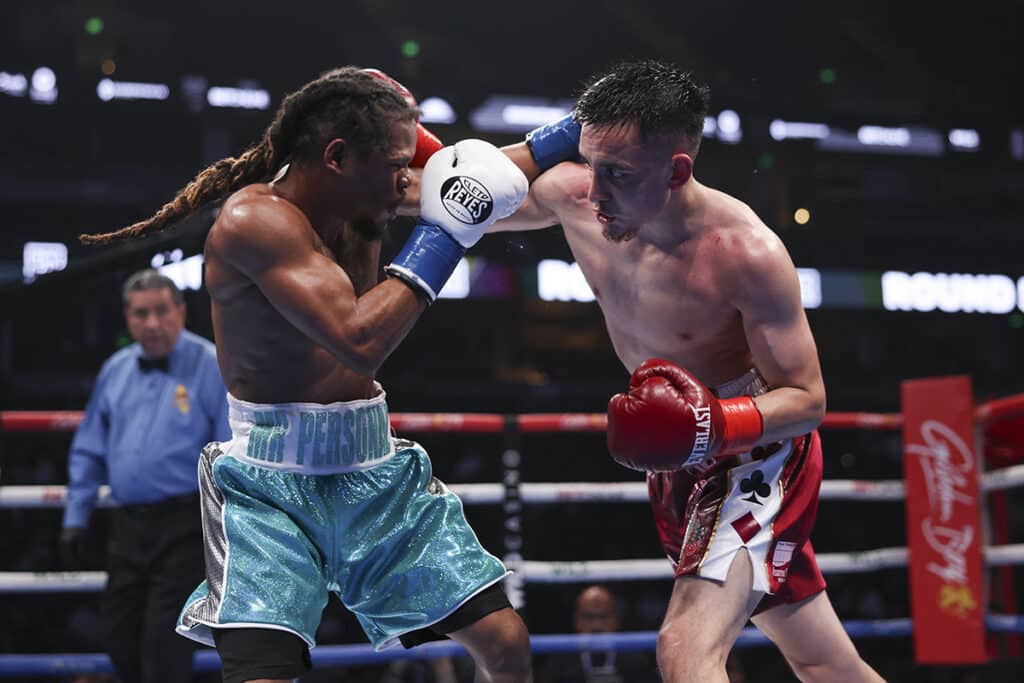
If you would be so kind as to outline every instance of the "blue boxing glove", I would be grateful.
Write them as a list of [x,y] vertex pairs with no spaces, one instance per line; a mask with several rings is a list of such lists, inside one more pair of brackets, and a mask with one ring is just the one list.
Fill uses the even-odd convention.
[[572,112],[554,122],[537,128],[527,134],[526,141],[535,162],[541,171],[545,171],[563,161],[578,159],[578,151],[581,129],[581,125],[574,117]]
[[494,145],[481,140],[469,139],[441,149],[432,155],[424,168],[421,179],[420,220],[402,249],[385,271],[422,291],[430,302],[434,301],[466,250],[477,242],[489,226],[515,212],[528,194],[528,181],[520,169]]

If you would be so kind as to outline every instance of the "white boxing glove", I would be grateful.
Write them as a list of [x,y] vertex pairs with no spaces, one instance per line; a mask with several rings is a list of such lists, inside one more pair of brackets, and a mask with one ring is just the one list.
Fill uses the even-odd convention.
[[489,226],[515,212],[528,194],[528,182],[522,171],[498,148],[483,140],[469,139],[441,149],[432,155],[424,167],[421,179],[420,220],[400,253],[385,269],[389,274],[399,277],[423,291],[430,301],[434,300],[466,250],[477,242]]
[[478,139],[469,139],[441,149],[430,157],[423,171],[421,181],[420,221],[440,227],[467,249],[477,242],[491,224],[514,213],[528,194],[528,182],[522,171],[502,152],[492,144]]

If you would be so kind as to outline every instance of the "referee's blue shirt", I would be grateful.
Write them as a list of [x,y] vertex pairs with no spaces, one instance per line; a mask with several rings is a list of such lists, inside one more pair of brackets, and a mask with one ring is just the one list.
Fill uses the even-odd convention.
[[82,422],[73,439],[69,455],[69,480],[63,524],[67,527],[87,527],[99,486],[108,483],[116,500],[122,504],[148,503],[198,491],[197,463],[202,448],[211,441],[230,440],[226,391],[217,365],[215,348],[211,341],[183,329],[169,359],[169,370],[150,369],[144,372],[140,367],[141,347],[138,342],[117,352],[106,361],[100,371]]

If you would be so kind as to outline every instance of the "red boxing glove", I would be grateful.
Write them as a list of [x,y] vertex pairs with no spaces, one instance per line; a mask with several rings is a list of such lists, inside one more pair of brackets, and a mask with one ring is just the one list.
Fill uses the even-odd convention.
[[417,108],[418,104],[415,98],[407,88],[399,82],[381,70],[374,68],[363,68],[363,72],[375,77],[388,83],[397,90],[402,97],[406,100],[411,107]]
[[[409,166],[415,168],[423,168],[430,157],[444,146],[438,137],[421,124],[417,122],[417,145],[414,157]],[[382,71],[372,68],[366,68],[361,71],[388,83],[397,90],[402,97],[414,108],[418,108],[418,103],[410,91],[403,85]]]
[[436,152],[444,147],[443,142],[434,134],[421,124],[417,122],[417,145],[414,157],[410,163],[410,167],[415,168],[423,168],[430,157]]
[[649,358],[632,374],[628,393],[614,395],[609,402],[607,440],[610,453],[617,462],[632,469],[653,472],[686,469],[703,472],[720,459],[751,450],[763,432],[762,416],[750,396],[719,400],[700,382],[684,369],[667,360]]

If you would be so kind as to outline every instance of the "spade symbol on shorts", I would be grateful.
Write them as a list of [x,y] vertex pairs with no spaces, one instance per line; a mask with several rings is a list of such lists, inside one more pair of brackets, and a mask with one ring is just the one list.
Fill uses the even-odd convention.
[[770,494],[771,490],[770,486],[764,482],[764,475],[760,470],[756,470],[747,478],[743,479],[740,483],[740,490],[744,493],[750,493],[751,495],[743,500],[760,505],[764,505],[756,498],[759,496],[766,499]]

